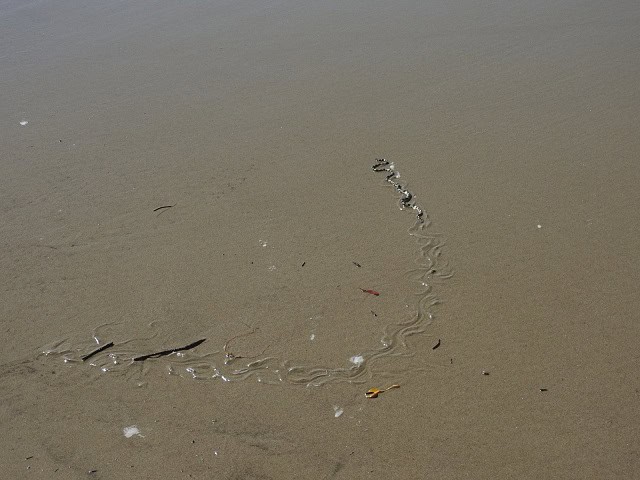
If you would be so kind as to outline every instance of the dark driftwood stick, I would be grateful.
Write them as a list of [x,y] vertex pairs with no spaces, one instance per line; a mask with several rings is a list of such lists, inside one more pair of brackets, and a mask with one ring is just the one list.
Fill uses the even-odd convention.
[[143,361],[147,359],[152,358],[164,356],[177,352],[182,351],[189,350],[194,348],[206,341],[206,337],[205,339],[201,339],[194,342],[185,346],[167,350],[162,351],[150,354],[140,356],[133,358],[133,361]]
[[101,346],[82,357],[80,358],[84,361],[88,360],[89,359],[95,355],[113,346],[115,344],[112,342],[110,342],[106,344]]

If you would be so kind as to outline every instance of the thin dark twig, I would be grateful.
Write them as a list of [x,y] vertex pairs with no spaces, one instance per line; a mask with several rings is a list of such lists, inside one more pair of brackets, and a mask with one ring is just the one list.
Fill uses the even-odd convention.
[[225,356],[228,353],[227,349],[231,341],[242,337],[251,335],[255,333],[256,332],[256,328],[255,327],[249,332],[242,333],[232,337],[226,341],[223,347],[223,351],[225,352]]
[[206,341],[206,337],[205,339],[201,339],[182,347],[175,348],[162,351],[150,354],[140,356],[133,358],[133,361],[143,361],[150,358],[155,358],[172,354],[173,353],[193,349],[201,344]]
[[168,211],[168,209],[173,207],[177,205],[177,203],[173,205],[169,205],[158,207],[155,210],[154,208],[154,212],[160,210],[156,215],[157,216],[158,216],[167,211]]
[[152,210],[155,212],[159,210],[175,207],[174,206],[178,204],[173,204],[175,205],[167,205],[158,207]]
[[238,359],[251,359],[263,355],[270,346],[268,345],[259,353],[255,355],[249,356],[240,355],[236,355],[229,351],[228,349],[230,342],[238,338],[251,335],[255,333],[258,328],[254,327],[251,331],[242,333],[235,336],[226,341],[223,348],[225,359],[225,364],[231,361]]
[[82,361],[85,361],[89,359],[95,355],[115,345],[112,341],[108,343],[103,345],[94,350],[87,354],[82,357],[81,356]]

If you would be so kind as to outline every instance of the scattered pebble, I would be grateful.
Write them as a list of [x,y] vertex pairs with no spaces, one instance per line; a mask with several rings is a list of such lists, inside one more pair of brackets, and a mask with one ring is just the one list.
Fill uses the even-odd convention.
[[539,223],[537,226],[538,229],[541,229],[542,227],[541,223],[540,225]]
[[334,406],[334,414],[335,418],[337,418],[341,416],[344,412],[345,411],[341,408],[337,406]]

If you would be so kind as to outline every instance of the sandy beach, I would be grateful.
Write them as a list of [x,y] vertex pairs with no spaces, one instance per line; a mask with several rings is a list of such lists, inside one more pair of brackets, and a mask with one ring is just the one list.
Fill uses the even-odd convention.
[[[3,478],[120,479],[124,478],[281,479],[640,478],[640,295],[640,119],[640,4],[631,1],[351,2],[272,1],[150,2],[7,0],[0,2],[0,392],[0,468]],[[365,392],[400,385],[370,399]],[[391,162],[375,171],[371,167],[382,157]],[[202,339],[196,347],[168,353]]]

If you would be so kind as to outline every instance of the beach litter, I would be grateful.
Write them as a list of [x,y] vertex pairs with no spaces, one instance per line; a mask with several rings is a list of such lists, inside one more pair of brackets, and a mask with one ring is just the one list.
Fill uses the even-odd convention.
[[377,398],[379,394],[383,393],[389,390],[396,388],[400,388],[400,385],[396,384],[394,384],[384,389],[372,388],[368,390],[364,395],[368,398]]

